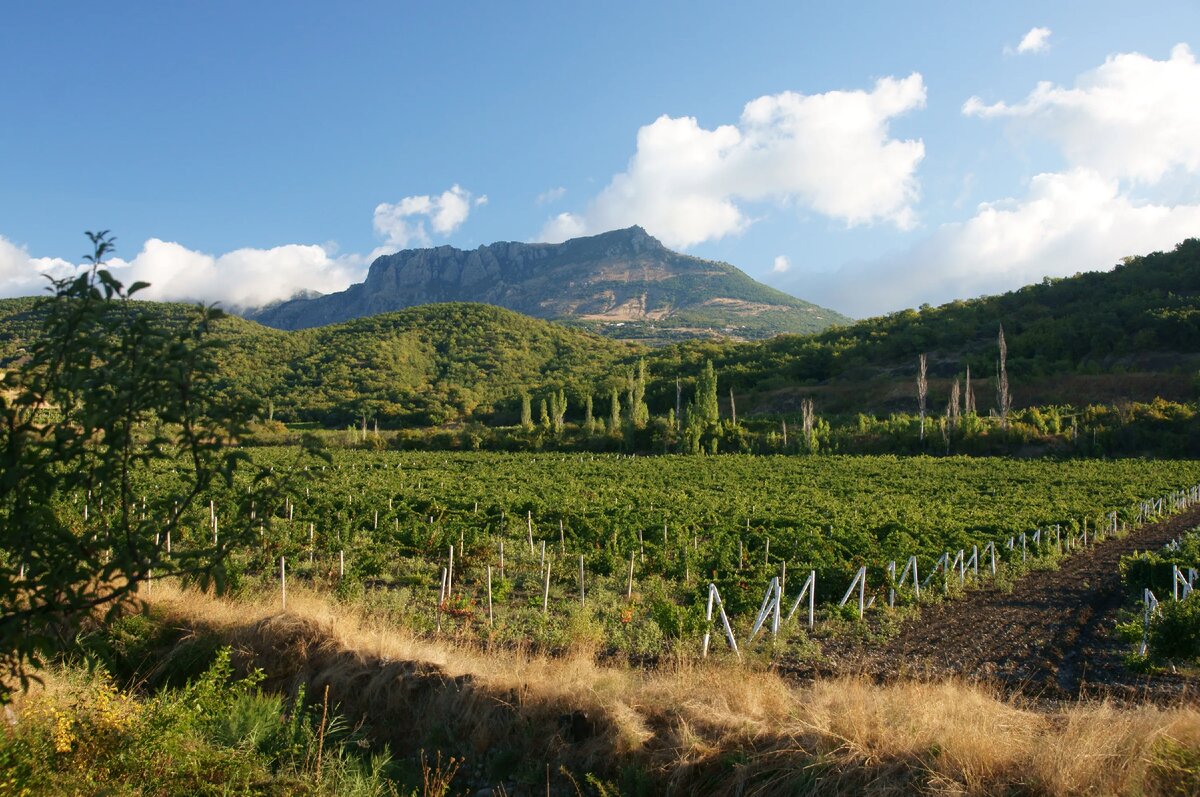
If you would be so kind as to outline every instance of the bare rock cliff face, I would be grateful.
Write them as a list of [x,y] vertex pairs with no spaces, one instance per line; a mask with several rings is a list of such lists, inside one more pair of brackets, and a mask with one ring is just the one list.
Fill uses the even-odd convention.
[[557,244],[496,243],[467,251],[448,246],[403,251],[376,259],[365,281],[339,293],[313,298],[299,298],[247,313],[247,317],[284,330],[313,327],[423,304],[462,301],[492,304],[541,318],[575,321],[595,326],[599,331],[632,323],[673,330],[684,335],[726,334],[736,337],[762,337],[779,332],[811,332],[848,319],[758,283],[733,266],[674,253],[638,226]]

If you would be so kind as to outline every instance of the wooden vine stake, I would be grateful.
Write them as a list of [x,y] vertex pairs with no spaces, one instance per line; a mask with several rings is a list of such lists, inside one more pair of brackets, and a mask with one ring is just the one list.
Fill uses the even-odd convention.
[[549,592],[551,567],[547,566],[545,569],[544,582],[543,609],[543,614],[544,616],[548,614],[548,598]]
[[631,600],[632,592],[635,558],[636,554],[631,552],[627,592],[627,600]]
[[286,609],[286,568],[285,557],[281,556],[280,559],[280,572],[281,594],[281,605],[283,609]]
[[532,556],[534,552],[534,546],[532,534],[532,520],[531,511],[527,511],[527,526],[528,542],[531,555]]

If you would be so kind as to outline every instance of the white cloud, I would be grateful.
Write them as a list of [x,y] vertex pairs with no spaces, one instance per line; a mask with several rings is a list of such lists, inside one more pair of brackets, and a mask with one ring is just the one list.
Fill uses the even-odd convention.
[[535,199],[535,204],[539,206],[556,202],[564,197],[567,191],[565,187],[561,186],[549,189],[539,194]]
[[1196,195],[1200,180],[1200,70],[1186,45],[1177,45],[1168,60],[1160,61],[1135,53],[1111,56],[1098,68],[1080,76],[1071,90],[1042,82],[1021,103],[988,105],[973,97],[962,108],[965,114],[986,118],[1010,118],[1059,145],[1069,165],[1065,170],[1034,175],[1024,196],[980,204],[972,218],[945,226],[897,256],[851,265],[803,285],[804,295],[856,315],[875,314],[927,302],[934,303],[1014,289],[1042,278],[1109,268],[1123,257],[1173,248],[1180,240],[1200,236],[1200,204],[1173,204],[1162,197]]
[[150,287],[139,294],[140,298],[166,301],[177,300],[201,300],[220,303],[230,309],[254,307],[289,298],[301,289],[326,293],[342,290],[363,277],[366,261],[359,255],[332,256],[323,247],[312,245],[287,245],[266,249],[243,248],[217,256],[191,250],[177,243],[152,238],[146,241],[141,251],[130,261],[114,259],[109,264],[115,275],[127,284],[137,281],[149,282]]
[[32,257],[26,250],[0,235],[0,296],[6,297],[35,295],[43,293],[49,285],[49,277],[61,278],[70,275],[76,268],[66,260],[54,258]]
[[[472,194],[456,184],[438,196],[420,195],[405,197],[395,203],[381,203],[374,210],[374,230],[385,242],[382,248],[389,251],[408,247],[411,242],[427,247],[432,241],[426,226],[427,221],[433,232],[444,236],[453,233],[467,220],[472,206]],[[474,201],[476,207],[487,203],[487,196],[483,195]]]
[[1060,145],[1071,166],[1094,169],[1104,175],[1154,184],[1176,167],[1194,175],[1200,170],[1200,69],[1188,45],[1180,44],[1173,48],[1169,60],[1157,60],[1138,53],[1112,55],[1098,68],[1079,76],[1073,89],[1041,82],[1022,102],[1012,105],[1000,101],[990,105],[973,96],[963,105],[963,113],[984,118],[1009,118]]
[[1041,280],[1045,276],[1069,276],[1078,272],[1110,268],[1125,256],[1171,249],[1179,241],[1200,235],[1200,205],[1165,205],[1138,201],[1121,190],[1118,181],[1090,170],[1078,169],[1063,173],[1046,173],[1033,177],[1027,197],[982,204],[969,221],[944,225],[919,244],[896,256],[847,266],[817,282],[806,281],[804,296],[857,316],[874,315],[926,302],[937,304],[955,299],[1002,292]]
[[[323,247],[310,245],[289,245],[266,249],[241,249],[217,256],[191,250],[179,244],[151,238],[131,261],[113,257],[105,266],[127,286],[137,281],[150,282],[150,287],[136,294],[140,299],[218,302],[229,309],[249,308],[289,298],[302,289],[330,292],[341,290],[363,277],[367,261],[360,255],[334,256]],[[83,267],[61,259],[30,257],[25,250],[0,236],[0,296],[40,295],[49,285],[45,275],[66,276]]]
[[789,258],[784,255],[779,255],[774,258],[772,272],[778,274],[785,273],[790,269],[791,265]]
[[915,170],[925,154],[922,141],[891,139],[888,128],[891,119],[925,105],[926,91],[921,75],[915,73],[904,79],[883,78],[869,91],[834,91],[810,96],[789,92],[761,97],[746,104],[738,124],[706,129],[694,118],[663,116],[638,130],[636,151],[625,171],[614,176],[582,213],[557,215],[542,229],[541,240],[560,241],[566,233],[587,234],[639,224],[670,246],[681,248],[743,231],[751,222],[744,203],[759,202],[792,203],[850,225],[889,222],[904,230],[916,223],[912,205],[919,196]]
[[[1018,54],[1035,53],[1042,52],[1049,50],[1050,46],[1049,40],[1052,32],[1049,28],[1043,27],[1035,27],[1026,33],[1018,45],[1015,52]],[[1010,48],[1006,48],[1006,52],[1011,52]]]
[[548,221],[543,228],[538,240],[557,243],[587,234],[588,230],[587,224],[583,218],[568,212],[559,214]]

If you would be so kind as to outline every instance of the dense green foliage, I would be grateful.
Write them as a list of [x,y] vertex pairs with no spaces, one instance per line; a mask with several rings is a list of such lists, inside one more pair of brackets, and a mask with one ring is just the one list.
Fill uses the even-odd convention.
[[[77,623],[97,610],[112,613],[154,572],[220,582],[223,557],[250,534],[248,512],[231,510],[222,540],[189,547],[168,558],[163,542],[179,530],[180,517],[196,499],[221,482],[229,486],[247,458],[227,443],[245,434],[257,406],[223,397],[216,379],[210,330],[220,312],[198,306],[169,324],[148,305],[130,302],[129,295],[145,285],[122,286],[100,263],[113,246],[105,233],[89,234],[96,246],[90,271],[54,283],[55,294],[38,307],[43,332],[29,343],[25,366],[5,374],[0,400],[0,607],[0,703],[8,699],[15,680],[25,681],[27,667],[70,645]],[[283,469],[256,472],[246,499],[270,503],[287,479]],[[135,487],[136,475],[154,466],[172,467],[177,488],[170,494]]]
[[[1183,587],[1175,583],[1175,568],[1179,568],[1185,578],[1189,570],[1200,568],[1200,530],[1193,530],[1158,551],[1147,551],[1124,557],[1120,564],[1122,580],[1130,594],[1131,620],[1122,627],[1125,636],[1135,643],[1140,643],[1144,633],[1147,644],[1147,660],[1155,663],[1176,662],[1194,664],[1200,663],[1200,596],[1193,592],[1189,595]],[[1149,627],[1144,629],[1143,592],[1146,588],[1151,590],[1160,602],[1157,611],[1152,614]],[[1178,590],[1182,600],[1172,599]]]
[[[330,470],[320,470],[312,487],[274,510],[261,542],[242,552],[239,562],[245,578],[278,578],[278,558],[286,555],[293,578],[310,579],[350,597],[366,586],[387,587],[363,595],[379,610],[422,630],[434,628],[440,569],[447,566],[449,546],[456,546],[453,599],[441,623],[486,634],[486,567],[492,565],[496,619],[493,638],[518,642],[527,638],[554,647],[580,634],[603,646],[658,653],[674,640],[693,653],[707,582],[715,581],[741,628],[760,599],[766,583],[786,563],[789,574],[816,570],[819,602],[837,601],[859,565],[868,568],[869,594],[881,594],[887,562],[917,555],[924,576],[943,553],[997,541],[999,561],[1019,568],[1022,554],[1006,547],[1013,535],[1061,524],[1063,536],[1106,525],[1108,511],[1132,523],[1137,500],[1200,481],[1200,462],[1017,461],[997,459],[858,457],[655,457],[347,452],[336,454]],[[552,613],[543,617],[542,540],[552,569]],[[585,558],[588,603],[577,605],[579,555]],[[638,598],[631,607],[624,600],[632,553]],[[260,449],[254,459],[263,464],[284,461],[285,450]],[[1030,549],[1047,556],[1058,554],[1049,534]],[[234,494],[216,495],[217,514]],[[191,522],[202,530],[207,518],[198,512]],[[499,549],[505,543],[506,566],[501,574]]]

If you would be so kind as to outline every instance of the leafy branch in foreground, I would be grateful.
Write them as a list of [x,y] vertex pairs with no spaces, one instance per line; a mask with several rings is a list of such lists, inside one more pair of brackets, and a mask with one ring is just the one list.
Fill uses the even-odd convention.
[[[175,575],[220,589],[224,585],[226,555],[256,534],[299,469],[255,469],[234,446],[258,413],[257,403],[244,395],[228,395],[217,381],[212,325],[223,313],[204,305],[170,323],[130,298],[148,285],[137,281],[127,288],[103,265],[116,240],[106,232],[88,233],[94,248],[88,269],[70,278],[52,279],[52,296],[44,298],[44,328],[24,363],[5,374],[0,399],[0,673],[0,703],[8,699],[15,684],[28,685],[29,670],[68,645],[80,621],[93,613],[111,620],[151,576]],[[214,487],[232,488],[236,474],[251,471],[250,483],[232,514],[223,518],[219,535],[194,535],[184,544],[181,520],[202,495]],[[174,490],[145,489],[151,464],[173,472]]]

